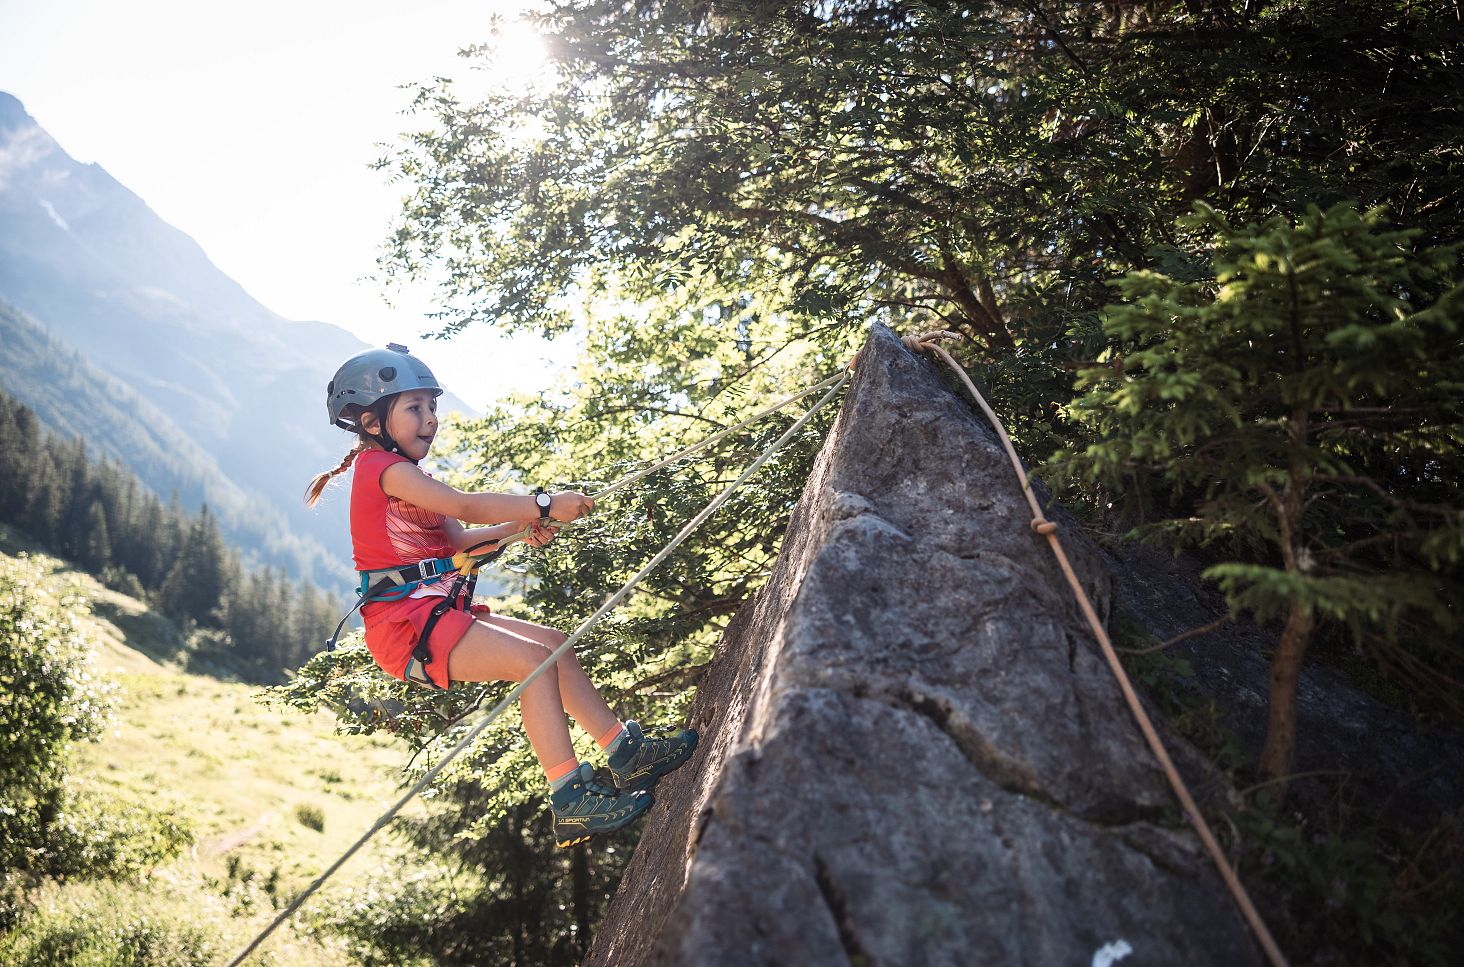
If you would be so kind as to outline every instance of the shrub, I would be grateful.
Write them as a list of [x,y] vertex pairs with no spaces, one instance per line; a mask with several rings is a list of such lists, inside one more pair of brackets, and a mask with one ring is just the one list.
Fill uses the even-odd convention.
[[448,871],[436,864],[418,865],[409,870],[382,868],[363,885],[352,889],[343,898],[318,906],[312,922],[314,928],[334,934],[346,942],[352,959],[365,967],[402,967],[432,963],[430,938],[433,931],[463,915],[464,905]]
[[47,587],[46,570],[24,554],[18,559],[0,561],[0,873],[16,870],[47,874],[53,829],[64,814],[66,759],[74,742],[98,735],[107,714],[107,690],[91,672],[88,654],[77,630],[75,614],[86,606],[72,587],[56,592]]
[[224,951],[215,948],[216,927],[194,922],[178,922],[174,915],[153,901],[106,887],[68,898],[67,903],[48,905],[0,940],[0,962],[17,967],[188,967],[217,962]]
[[302,826],[322,833],[325,819],[323,810],[318,806],[311,804],[300,804],[295,807],[295,817]]
[[100,578],[105,587],[138,600],[146,600],[146,592],[137,576],[124,568],[112,564],[102,569]]
[[108,794],[91,791],[84,794],[68,794],[65,804],[48,836],[48,873],[57,878],[134,879],[177,855],[194,842],[194,835],[186,819],[174,812],[155,810],[142,803],[120,800]]

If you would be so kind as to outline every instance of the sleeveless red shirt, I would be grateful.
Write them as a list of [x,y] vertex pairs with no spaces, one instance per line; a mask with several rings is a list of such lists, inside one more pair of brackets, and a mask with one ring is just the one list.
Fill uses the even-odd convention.
[[427,559],[452,556],[456,551],[447,538],[444,515],[421,508],[386,494],[381,488],[381,476],[386,468],[396,463],[411,462],[403,455],[372,448],[359,454],[354,461],[350,511],[350,525],[355,566],[358,571],[376,570],[410,564]]

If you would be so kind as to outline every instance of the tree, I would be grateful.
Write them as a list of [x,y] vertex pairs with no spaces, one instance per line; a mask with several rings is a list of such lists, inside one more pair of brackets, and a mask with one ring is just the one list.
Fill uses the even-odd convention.
[[1416,692],[1433,694],[1459,711],[1464,656],[1449,647],[1462,624],[1456,603],[1464,598],[1464,506],[1456,486],[1464,469],[1464,285],[1458,281],[1457,248],[1416,250],[1418,232],[1390,229],[1381,214],[1341,205],[1324,212],[1314,207],[1295,224],[1282,217],[1238,229],[1204,206],[1184,227],[1214,232],[1211,268],[1178,278],[1152,271],[1134,272],[1115,284],[1124,301],[1108,308],[1103,323],[1115,346],[1111,365],[1085,371],[1072,411],[1101,438],[1081,452],[1061,455],[1057,467],[1132,493],[1134,478],[1152,476],[1171,490],[1171,509],[1140,532],[1215,547],[1225,559],[1204,572],[1222,588],[1232,611],[1285,620],[1272,666],[1268,729],[1259,771],[1277,781],[1290,772],[1295,736],[1294,700],[1299,670],[1319,622],[1341,623]]
[[540,22],[555,58],[556,82],[528,92],[502,90],[477,103],[462,103],[447,80],[421,86],[413,106],[432,122],[381,164],[411,189],[383,267],[386,275],[434,279],[442,286],[444,332],[474,323],[565,332],[586,302],[603,295],[631,301],[657,323],[749,299],[758,313],[784,315],[804,331],[878,316],[966,334],[1019,441],[1039,456],[1072,437],[1054,406],[1070,396],[1072,366],[1103,346],[1095,321],[1109,279],[1151,265],[1155,246],[1173,246],[1172,221],[1197,197],[1242,216],[1351,199],[1391,206],[1402,222],[1442,242],[1461,239],[1459,161],[1447,147],[1464,137],[1461,113],[1437,110],[1436,92],[1464,87],[1464,65],[1449,54],[1458,29],[1448,4],[1375,2],[1274,5],[1160,2],[1118,5],[829,3],[799,4],[583,1],[553,3]]
[[92,674],[87,650],[77,631],[73,612],[85,606],[73,592],[53,593],[42,567],[23,555],[17,559],[0,559],[0,681],[5,687],[0,706],[0,884],[14,872],[41,874],[51,871],[52,828],[61,817],[65,793],[66,758],[75,743],[98,735],[106,719],[107,702],[103,687]]
[[[1440,2],[1051,4],[721,3],[580,1],[551,3],[540,22],[555,60],[556,78],[535,90],[500,89],[471,104],[446,80],[421,85],[413,103],[423,127],[379,165],[408,191],[382,274],[441,284],[443,336],[469,325],[575,334],[578,357],[565,385],[502,405],[441,439],[461,457],[448,476],[465,487],[502,488],[516,481],[593,485],[736,419],[842,363],[865,320],[957,330],[1020,445],[1032,456],[1086,447],[1092,429],[1067,415],[1076,371],[1108,347],[1100,319],[1110,279],[1183,261],[1173,219],[1199,197],[1243,220],[1351,198],[1392,207],[1400,223],[1435,243],[1461,240],[1460,114],[1442,106],[1439,93],[1463,86],[1452,8]],[[673,717],[726,616],[756,588],[773,555],[817,438],[809,436],[673,559],[620,614],[584,643],[624,712]],[[763,443],[777,427],[758,431],[623,495],[543,555],[528,555],[524,615],[568,627],[594,607]],[[283,694],[304,705],[330,704],[350,730],[390,729],[416,748],[453,729],[478,693],[425,694],[381,678],[359,647],[313,659]],[[476,781],[504,786],[486,805],[445,786],[442,830],[495,828],[540,793],[524,744],[496,734],[470,768]],[[513,873],[488,857],[482,875],[489,884]],[[1104,497],[1077,491],[1101,519]]]
[[176,618],[190,618],[202,626],[218,628],[221,622],[220,607],[226,589],[225,581],[230,555],[224,544],[208,507],[204,505],[188,527],[187,534],[159,590],[159,605],[164,612]]

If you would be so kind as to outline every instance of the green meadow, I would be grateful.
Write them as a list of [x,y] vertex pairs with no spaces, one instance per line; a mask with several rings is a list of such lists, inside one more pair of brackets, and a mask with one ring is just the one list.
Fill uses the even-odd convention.
[[[177,855],[132,877],[101,881],[82,878],[32,888],[16,929],[0,938],[0,962],[21,964],[226,963],[298,892],[344,851],[398,795],[398,777],[406,754],[386,738],[335,734],[333,717],[325,712],[309,715],[262,703],[260,688],[234,681],[221,669],[188,670],[188,650],[177,629],[141,602],[113,591],[57,560],[31,554],[47,571],[47,582],[72,582],[90,603],[91,614],[81,621],[98,677],[112,690],[110,721],[98,741],[79,743],[70,761],[69,778],[81,802],[112,819],[145,816],[144,828],[166,827],[187,843]],[[402,852],[388,830],[366,845],[296,917],[269,940],[252,962],[313,965],[354,963],[339,940],[310,926],[310,912],[344,902],[351,886]],[[3,535],[0,550],[10,557],[23,550],[12,533]]]

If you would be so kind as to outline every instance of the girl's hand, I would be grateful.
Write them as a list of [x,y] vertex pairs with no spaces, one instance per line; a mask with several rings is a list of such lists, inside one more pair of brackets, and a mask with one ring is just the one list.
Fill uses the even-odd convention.
[[549,512],[550,517],[556,520],[566,522],[573,521],[594,509],[594,500],[582,493],[569,491],[552,494]]
[[545,546],[557,536],[558,532],[557,528],[541,526],[535,521],[530,524],[531,534],[523,540],[528,544],[536,548]]

